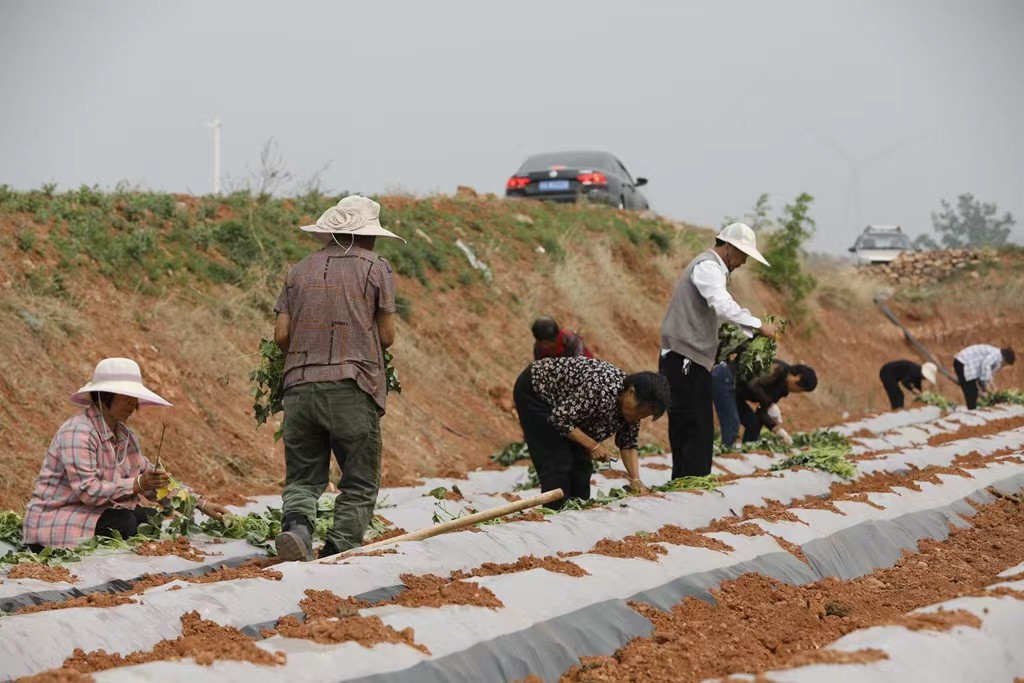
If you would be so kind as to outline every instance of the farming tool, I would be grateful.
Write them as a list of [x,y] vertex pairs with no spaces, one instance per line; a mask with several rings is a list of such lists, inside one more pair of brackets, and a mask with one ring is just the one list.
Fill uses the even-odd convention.
[[556,489],[539,495],[505,504],[494,508],[421,529],[381,541],[353,548],[340,554],[359,553],[390,545],[402,541],[417,541],[464,528],[517,512],[558,500],[564,496],[562,489]]

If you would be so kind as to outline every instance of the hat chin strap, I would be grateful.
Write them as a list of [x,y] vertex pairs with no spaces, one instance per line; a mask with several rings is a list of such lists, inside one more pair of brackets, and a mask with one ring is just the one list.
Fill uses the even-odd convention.
[[[354,245],[355,234],[350,234],[350,243],[348,247],[346,247],[344,253],[347,254],[351,249]],[[343,246],[338,241],[335,233],[331,233],[332,239],[339,247]]]

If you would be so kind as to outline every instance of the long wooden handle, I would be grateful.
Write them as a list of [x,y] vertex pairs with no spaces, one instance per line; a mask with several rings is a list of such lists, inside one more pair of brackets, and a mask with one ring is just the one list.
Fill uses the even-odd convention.
[[447,522],[351,549],[340,554],[342,555],[367,551],[402,541],[416,541],[464,528],[469,526],[558,500],[563,497],[563,489],[556,489],[537,496],[509,503]]

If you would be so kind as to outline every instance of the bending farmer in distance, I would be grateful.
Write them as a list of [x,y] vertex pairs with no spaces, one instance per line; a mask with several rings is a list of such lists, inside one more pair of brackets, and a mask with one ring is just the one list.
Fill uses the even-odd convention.
[[880,369],[879,376],[889,400],[891,410],[898,410],[903,408],[905,399],[901,386],[915,394],[921,393],[923,380],[929,382],[932,386],[936,386],[937,374],[937,366],[929,361],[921,365],[908,360],[899,360],[886,363]]
[[592,353],[588,350],[581,337],[569,329],[562,329],[555,320],[549,317],[539,317],[534,322],[531,329],[535,341],[534,350],[534,360],[552,357],[573,357],[578,356],[593,357]]
[[386,408],[386,377],[383,353],[396,339],[396,309],[393,275],[389,263],[373,251],[376,236],[403,239],[380,226],[380,204],[362,196],[347,196],[323,214],[315,224],[301,229],[320,235],[327,244],[291,268],[276,303],[275,341],[285,354],[283,439],[285,448],[286,479],[283,494],[282,533],[276,538],[277,555],[286,560],[313,560],[312,535],[318,500],[327,487],[332,450],[342,472],[331,527],[320,556],[332,555],[360,545],[373,513],[382,474],[382,448],[380,422]]
[[995,389],[994,375],[1004,364],[1013,365],[1015,361],[1015,353],[1012,348],[999,348],[991,345],[980,344],[967,347],[955,355],[953,364],[955,372],[964,395],[967,409],[976,410],[979,393],[986,394]]
[[753,330],[774,339],[776,328],[754,317],[734,300],[726,288],[729,274],[744,264],[749,256],[767,266],[767,262],[757,249],[755,233],[745,224],[733,223],[723,229],[717,236],[714,247],[701,253],[689,263],[677,285],[661,327],[661,355],[658,370],[668,378],[671,388],[671,407],[669,411],[669,435],[673,460],[672,478],[707,475],[711,472],[714,432],[713,400],[711,373],[719,343],[718,330],[723,322],[732,322],[752,335]]
[[[787,444],[792,444],[792,439],[782,426],[783,418],[778,402],[792,393],[804,393],[814,391],[818,383],[815,371],[809,366],[800,364],[792,365],[776,359],[769,371],[761,377],[745,382],[735,383],[736,372],[728,363],[720,363],[712,370],[712,376],[715,408],[718,416],[723,446],[731,447],[735,444],[740,424],[744,426],[743,443],[756,442],[760,437],[762,428],[767,428]],[[757,403],[757,412],[751,408],[750,403]]]
[[529,452],[544,492],[561,488],[565,497],[547,506],[558,510],[569,498],[589,499],[593,460],[607,461],[611,455],[599,447],[600,443],[613,435],[629,477],[630,490],[637,493],[645,490],[640,479],[637,446],[641,420],[648,417],[659,418],[670,404],[670,389],[664,376],[651,372],[642,372],[629,375],[608,362],[583,357],[543,359],[532,363],[519,376],[514,387],[513,396]]
[[[156,490],[169,484],[168,475],[162,468],[158,469],[142,455],[136,434],[124,423],[140,406],[172,406],[169,402],[145,387],[137,363],[127,358],[108,358],[97,363],[92,380],[71,396],[71,401],[87,408],[66,421],[57,431],[46,454],[24,517],[23,541],[35,553],[46,547],[70,548],[93,536],[112,536],[115,530],[125,539],[130,538],[155,510],[141,505],[141,497],[156,501]],[[198,510],[220,521],[227,508],[199,497]]]

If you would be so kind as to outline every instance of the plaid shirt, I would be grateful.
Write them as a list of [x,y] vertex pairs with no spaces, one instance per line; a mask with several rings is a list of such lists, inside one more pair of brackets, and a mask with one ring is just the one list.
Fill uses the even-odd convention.
[[309,255],[290,269],[275,305],[275,312],[290,315],[290,345],[285,359],[284,390],[303,383],[330,382],[354,379],[361,390],[372,396],[382,412],[386,409],[386,375],[376,319],[378,312],[393,313],[397,311],[392,270],[388,261],[369,250],[356,246],[346,249],[332,242],[320,250]]
[[1003,365],[1002,353],[1000,349],[992,345],[978,344],[963,348],[954,358],[962,363],[964,367],[964,379],[968,381],[977,380],[987,386],[992,385],[994,373]]
[[[141,454],[134,432],[122,423],[117,426],[115,435],[105,426],[98,410],[92,406],[68,419],[57,431],[47,452],[24,517],[23,536],[25,544],[38,544],[50,547],[72,547],[82,540],[93,537],[99,516],[108,508],[135,508],[141,500],[133,491],[136,477],[153,467]],[[122,459],[118,465],[118,454]]]

